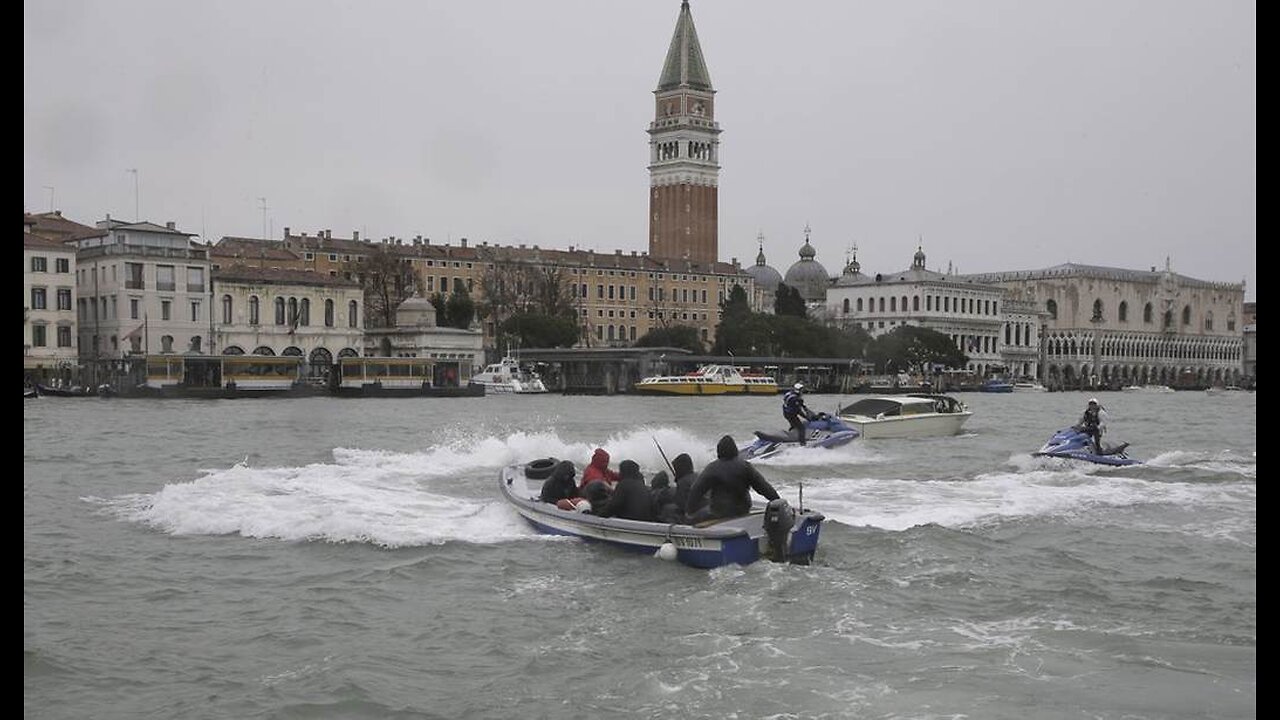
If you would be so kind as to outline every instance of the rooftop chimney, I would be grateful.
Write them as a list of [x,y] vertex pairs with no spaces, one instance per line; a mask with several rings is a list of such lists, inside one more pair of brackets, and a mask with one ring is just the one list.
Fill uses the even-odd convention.
[[284,238],[288,238],[290,234],[290,227],[286,226],[285,226],[283,230]]
[[175,225],[175,221],[167,221],[166,224],[166,228],[172,230],[176,229]]
[[359,241],[360,238],[359,231],[352,231],[352,237],[353,241]]
[[460,240],[460,244],[462,248],[464,248],[468,247],[468,239],[466,238],[461,238]]

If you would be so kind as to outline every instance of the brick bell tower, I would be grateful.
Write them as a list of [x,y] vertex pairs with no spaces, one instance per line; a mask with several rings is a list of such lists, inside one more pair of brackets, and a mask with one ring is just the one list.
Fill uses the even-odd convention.
[[682,0],[681,9],[655,94],[655,118],[650,126],[650,225],[649,254],[655,257],[684,259],[709,263],[718,260],[718,180],[719,170],[718,137],[721,131],[714,115],[714,92],[695,29],[688,0]]

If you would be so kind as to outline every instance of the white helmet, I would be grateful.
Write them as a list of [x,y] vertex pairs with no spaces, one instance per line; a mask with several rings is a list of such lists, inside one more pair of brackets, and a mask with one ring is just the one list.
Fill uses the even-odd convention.
[[805,387],[804,387],[803,383],[798,382],[794,384],[793,388],[797,391],[804,391]]
[[1095,398],[1091,398],[1088,400],[1088,404],[1099,404],[1097,399]]

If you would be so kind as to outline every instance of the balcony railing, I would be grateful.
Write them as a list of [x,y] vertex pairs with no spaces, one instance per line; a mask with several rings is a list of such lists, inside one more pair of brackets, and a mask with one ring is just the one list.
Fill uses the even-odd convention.
[[126,289],[143,290],[147,287],[144,280],[136,280],[130,279],[125,281],[125,285]]

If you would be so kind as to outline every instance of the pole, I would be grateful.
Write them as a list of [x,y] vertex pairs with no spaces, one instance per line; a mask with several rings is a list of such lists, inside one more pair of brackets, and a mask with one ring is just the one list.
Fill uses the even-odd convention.
[[131,168],[126,171],[132,173],[135,181],[135,222],[140,222],[139,201],[139,187],[138,168]]
[[668,459],[660,445],[654,436],[651,436],[664,461],[671,472],[671,480],[673,483],[677,480],[676,473],[672,464]]

